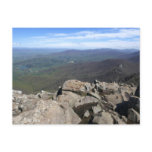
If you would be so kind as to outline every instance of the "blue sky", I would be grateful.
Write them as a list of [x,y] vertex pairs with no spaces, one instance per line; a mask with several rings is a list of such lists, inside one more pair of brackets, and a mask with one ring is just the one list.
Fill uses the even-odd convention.
[[13,47],[26,47],[33,48],[31,47],[44,48],[42,47],[49,48],[65,48],[84,49],[107,48],[128,49],[139,49],[140,47],[140,29],[138,28],[13,28]]

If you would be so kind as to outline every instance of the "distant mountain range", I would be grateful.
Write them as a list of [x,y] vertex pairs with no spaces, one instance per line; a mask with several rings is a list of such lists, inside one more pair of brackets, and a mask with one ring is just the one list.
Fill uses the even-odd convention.
[[52,52],[38,51],[40,52],[29,51],[27,54],[27,51],[13,51],[13,88],[21,90],[26,93],[31,93],[37,92],[41,90],[46,90],[50,91],[57,90],[57,87],[65,81],[69,79],[78,79],[78,80],[91,82],[95,79],[102,81],[111,82],[115,81],[120,82],[126,81],[126,82],[135,84],[136,86],[139,82],[139,71],[140,73],[139,66],[140,54],[139,50],[133,50],[135,49],[127,50],[105,49],[91,49],[89,50],[69,50],[58,52],[50,53]]

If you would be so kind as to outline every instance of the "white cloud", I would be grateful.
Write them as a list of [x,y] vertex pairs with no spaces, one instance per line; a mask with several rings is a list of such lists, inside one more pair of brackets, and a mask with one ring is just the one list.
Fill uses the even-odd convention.
[[110,40],[112,41],[98,42],[83,42],[77,43],[79,42],[59,43],[48,43],[44,46],[46,47],[59,48],[71,48],[84,49],[88,49],[103,48],[109,48],[124,49],[139,49],[140,46],[139,41],[130,41],[114,40]]
[[139,49],[140,46],[139,41],[126,41],[118,40],[114,40],[114,41],[98,42],[85,42],[81,44],[85,49],[85,47],[88,48],[114,48],[119,49],[117,48],[122,49]]
[[48,37],[46,36],[35,36],[31,37],[31,39],[46,39]]
[[[120,29],[119,31],[107,32],[103,33],[99,31],[83,31],[72,33],[49,33],[45,35],[40,36],[36,36],[30,37],[30,39],[24,44],[26,48],[26,46],[40,47],[44,47],[63,48],[76,48],[80,49],[93,48],[121,48],[119,49],[132,48],[139,49],[139,42],[140,30],[138,29]],[[15,43],[17,44],[13,44],[13,46],[19,46],[19,44]],[[130,40],[128,41],[127,39],[129,38]]]
[[88,31],[83,31],[76,33],[73,34],[73,36],[68,36],[63,38],[66,39],[93,39],[108,38],[130,38],[135,37],[140,35],[140,33],[138,29],[123,29],[118,32],[108,33],[103,33]]
[[56,33],[58,34],[54,34],[54,36],[67,36],[67,34],[63,33]]
[[57,41],[60,40],[76,40],[95,39],[112,38],[131,38],[136,37],[140,35],[140,33],[139,29],[122,29],[118,32],[104,33],[92,31],[83,31],[72,33],[66,34],[68,33],[48,33],[47,36],[42,36],[32,37],[35,38],[44,39],[44,37],[48,41],[53,39]]

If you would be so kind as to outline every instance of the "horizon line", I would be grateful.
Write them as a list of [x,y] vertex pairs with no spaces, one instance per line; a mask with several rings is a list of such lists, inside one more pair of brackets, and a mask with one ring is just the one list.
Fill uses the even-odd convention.
[[107,49],[120,50],[141,50],[137,48],[138,49],[134,48],[122,48],[124,49],[116,48],[107,48],[109,47],[103,48],[81,48],[83,49],[77,48],[60,48],[46,47],[12,47],[13,49],[16,48],[20,48],[24,49],[22,48],[29,49],[66,49],[70,50],[68,49],[77,50],[92,50],[97,49],[95,50],[103,49]]

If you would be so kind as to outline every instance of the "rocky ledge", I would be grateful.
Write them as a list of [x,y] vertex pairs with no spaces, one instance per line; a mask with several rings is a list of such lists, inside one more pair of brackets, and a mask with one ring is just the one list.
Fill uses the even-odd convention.
[[94,83],[83,82],[76,80],[67,80],[59,89],[56,93],[52,93],[44,91],[42,91],[36,95],[32,94],[28,95],[22,93],[22,91],[13,90],[13,103],[12,101],[13,109],[12,107],[13,113],[13,124],[140,124],[140,103],[139,93],[139,88],[132,85],[113,83],[100,82],[95,79]]

